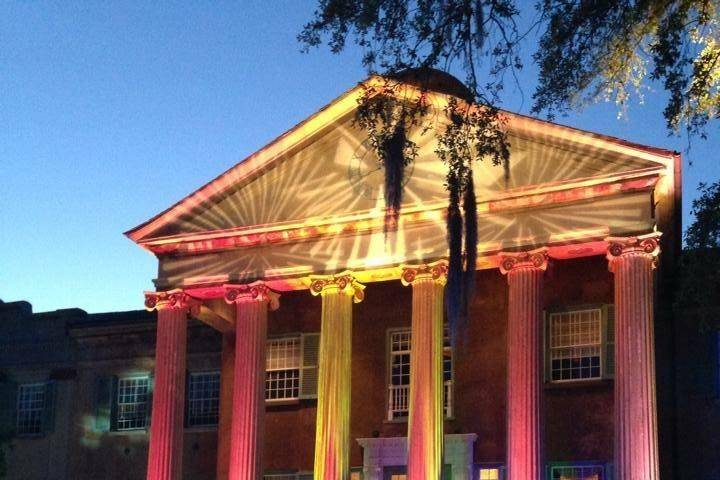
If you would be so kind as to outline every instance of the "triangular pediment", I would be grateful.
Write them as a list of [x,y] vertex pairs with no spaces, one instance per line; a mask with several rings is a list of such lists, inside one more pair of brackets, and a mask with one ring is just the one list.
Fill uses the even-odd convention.
[[[151,240],[179,238],[212,232],[272,228],[278,225],[295,224],[314,219],[377,214],[383,210],[383,173],[361,130],[354,126],[352,121],[357,95],[357,88],[347,93],[308,120],[165,212],[128,233],[132,239],[141,243]],[[643,148],[617,140],[508,113],[508,130],[511,146],[510,170],[507,178],[503,168],[485,161],[475,166],[475,181],[478,200],[484,202],[569,183],[596,182],[600,179],[663,167],[671,152]],[[413,134],[420,148],[416,160],[406,169],[407,181],[404,191],[403,209],[419,210],[447,202],[447,193],[444,186],[446,168],[435,154],[436,140],[432,130],[424,134],[417,132]]]

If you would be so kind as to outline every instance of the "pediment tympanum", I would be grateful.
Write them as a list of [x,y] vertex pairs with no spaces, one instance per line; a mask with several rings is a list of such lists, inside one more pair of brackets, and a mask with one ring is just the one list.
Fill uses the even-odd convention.
[[[382,231],[383,201],[383,173],[361,130],[351,125],[357,88],[175,206],[128,233],[131,238],[157,254],[160,259],[159,281],[164,287],[220,279],[281,278],[347,269],[367,270],[443,257],[447,252],[443,214],[448,199],[444,184],[446,168],[435,155],[435,135],[415,133],[420,153],[406,171],[403,211],[398,231],[386,239]],[[593,242],[607,234],[620,235],[651,230],[655,226],[653,194],[666,176],[672,176],[673,153],[650,149],[524,117],[507,114],[511,151],[509,175],[489,162],[477,163],[474,171],[478,204],[481,253],[541,244],[567,244],[576,241]]]

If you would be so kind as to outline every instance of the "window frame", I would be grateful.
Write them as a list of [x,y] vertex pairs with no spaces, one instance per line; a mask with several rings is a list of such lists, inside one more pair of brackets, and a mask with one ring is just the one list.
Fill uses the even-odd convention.
[[[566,386],[577,384],[597,383],[613,379],[615,366],[614,355],[615,340],[614,335],[614,304],[591,303],[549,307],[543,311],[543,343],[544,381],[547,386]],[[579,312],[598,310],[600,314],[600,342],[599,346],[600,354],[600,375],[592,378],[552,379],[551,314]],[[612,354],[613,361],[609,361]]]
[[505,464],[501,462],[483,462],[479,463],[473,463],[473,480],[480,480],[480,471],[484,469],[489,469],[498,470],[499,474],[498,479],[501,480],[505,480],[506,473]]
[[[48,400],[48,386],[49,382],[43,381],[38,382],[32,382],[20,383],[17,385],[15,409],[15,432],[18,437],[25,438],[42,437],[45,432],[45,419]],[[21,401],[22,389],[31,387],[39,387],[42,392],[42,406],[39,408],[25,409],[21,409]],[[25,411],[38,412],[38,430],[31,432],[23,432],[20,428],[20,422],[21,414]]]
[[552,480],[553,468],[574,468],[601,467],[603,478],[600,480],[612,480],[613,466],[612,462],[593,460],[577,460],[575,461],[554,461],[546,463],[546,472],[545,476],[546,480]]
[[275,471],[265,472],[262,477],[263,480],[302,480],[305,478],[309,478],[311,479],[313,475],[313,471],[303,471],[299,470],[289,471],[279,471]]
[[[111,431],[119,433],[123,433],[143,431],[147,432],[150,426],[150,418],[152,406],[153,376],[148,373],[137,373],[117,376],[113,401],[114,405],[115,414],[112,420],[112,426]],[[145,395],[145,410],[144,425],[130,428],[120,428],[120,405],[121,385],[123,381],[132,380],[140,380],[147,379],[147,389]],[[136,405],[141,402],[135,402]],[[131,403],[125,403],[129,405]]]
[[475,463],[473,466],[473,480],[480,480],[480,470],[487,469],[498,470],[499,475],[498,476],[498,480],[504,480],[506,474],[505,467],[504,463],[500,462],[484,462],[480,463]]
[[[265,377],[264,396],[266,405],[275,405],[294,404],[299,402],[303,397],[303,378],[304,368],[303,364],[304,356],[304,338],[303,334],[284,334],[280,335],[267,336],[266,345],[266,364],[269,353],[269,348],[270,342],[275,341],[288,340],[292,339],[298,342],[299,353],[298,358],[298,367],[290,369],[284,369],[268,370],[265,365]],[[291,370],[298,370],[298,379],[297,396],[293,397],[275,398],[268,398],[267,375],[269,371],[289,371]]]
[[[186,398],[185,410],[186,414],[185,427],[189,429],[208,429],[217,428],[220,414],[221,374],[220,370],[200,370],[188,372],[187,378],[187,386],[185,394]],[[203,423],[193,424],[192,421],[190,404],[191,405],[190,389],[192,384],[192,378],[203,375],[217,375],[217,383],[218,387],[217,394],[217,420],[213,423]],[[205,401],[209,399],[200,399],[198,400]]]
[[[393,327],[386,329],[386,338],[385,342],[386,348],[386,358],[385,362],[386,366],[385,391],[384,396],[385,400],[384,417],[384,422],[393,423],[405,423],[409,420],[407,415],[391,418],[387,418],[390,406],[390,400],[389,387],[392,383],[392,337],[394,333],[407,332],[411,333],[411,326],[405,327]],[[449,412],[444,408],[445,411],[444,420],[450,420],[454,419],[454,406],[456,405],[455,390],[455,356],[451,343],[448,347],[443,346],[443,352],[449,351],[451,359],[449,389],[450,400],[449,404],[451,408]],[[444,334],[448,333],[448,325],[444,323],[443,328]],[[412,337],[410,337],[410,348],[412,345]],[[443,374],[443,384],[445,378]],[[443,396],[445,391],[443,386]],[[412,354],[408,353],[409,357]]]

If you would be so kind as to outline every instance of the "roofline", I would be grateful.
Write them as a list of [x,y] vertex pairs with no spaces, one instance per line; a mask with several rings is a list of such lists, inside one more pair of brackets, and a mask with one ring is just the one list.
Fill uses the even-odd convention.
[[[260,173],[284,154],[326,129],[336,120],[344,117],[355,109],[363,85],[369,85],[382,80],[377,76],[372,76],[348,90],[316,112],[215,178],[163,211],[123,234],[138,244],[146,236],[225,192],[240,182]],[[514,134],[521,133],[550,135],[560,140],[566,140],[660,163],[667,167],[672,165],[677,152],[636,143],[531,117],[526,115],[500,110],[507,119],[508,129]],[[421,90],[406,83],[403,95],[410,96],[419,95]],[[441,104],[447,103],[449,96],[433,92],[430,94]]]

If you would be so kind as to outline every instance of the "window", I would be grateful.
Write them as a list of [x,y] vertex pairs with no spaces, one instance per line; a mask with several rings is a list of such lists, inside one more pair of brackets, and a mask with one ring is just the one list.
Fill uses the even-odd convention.
[[271,339],[267,342],[266,365],[266,393],[265,397],[267,401],[295,400],[300,397],[301,350],[301,337],[289,337],[287,338]]
[[475,464],[475,471],[474,480],[504,480],[504,466],[500,463],[484,463],[482,464]]
[[[389,332],[389,374],[390,384],[388,388],[388,409],[387,420],[406,418],[408,414],[410,374],[411,329],[394,330]],[[452,352],[449,337],[449,332],[446,327],[444,337],[443,371],[444,391],[444,401],[445,413],[447,417],[452,416]]]
[[217,425],[219,416],[220,375],[219,372],[204,372],[202,373],[190,373],[188,381],[187,403],[188,413],[188,426],[210,426]]
[[547,312],[547,378],[552,382],[560,382],[599,379],[611,376],[614,365],[614,324],[612,317],[612,306],[596,306],[590,307]]
[[549,476],[548,480],[606,480],[605,465],[597,464],[576,464],[572,465],[564,464],[563,465],[558,464],[549,466]]
[[318,364],[320,333],[306,333],[297,335],[277,338],[272,338],[267,341],[266,362],[266,383],[265,398],[268,403],[279,403],[304,399],[317,398]]
[[500,480],[500,470],[496,468],[480,468],[478,472],[478,480]]
[[45,411],[46,393],[46,383],[34,383],[32,384],[23,384],[18,386],[17,397],[17,420],[16,427],[18,435],[34,435],[41,434],[43,430],[43,423]]
[[117,388],[117,412],[116,429],[120,431],[126,430],[143,429],[147,427],[147,419],[149,399],[150,379],[146,376],[142,377],[127,377],[118,379]]

